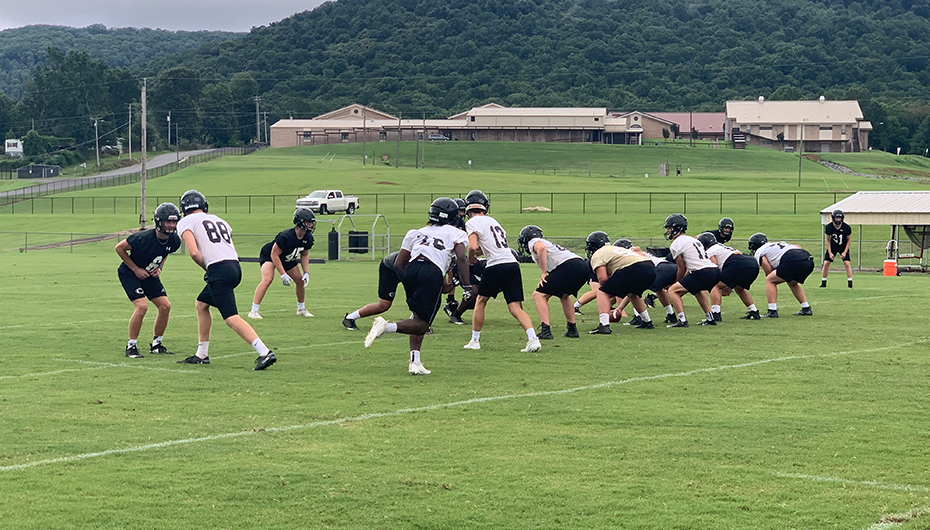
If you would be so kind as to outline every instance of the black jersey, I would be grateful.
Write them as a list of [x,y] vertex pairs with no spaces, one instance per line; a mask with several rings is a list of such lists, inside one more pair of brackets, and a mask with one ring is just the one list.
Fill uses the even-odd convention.
[[[130,247],[129,255],[134,264],[151,273],[154,269],[159,267],[168,255],[177,251],[181,243],[180,237],[176,234],[170,234],[164,242],[158,239],[155,228],[137,232],[129,236],[126,240]],[[125,263],[121,263],[120,268],[121,272],[132,274],[128,267]]]
[[716,229],[708,231],[714,235],[718,243],[724,244],[728,242],[732,236],[732,230],[730,234],[723,234],[720,229]]
[[299,263],[302,251],[311,249],[315,241],[313,235],[307,232],[302,240],[297,237],[295,228],[289,228],[278,233],[274,240],[265,245],[262,250],[263,255],[267,253],[267,261],[271,261],[270,255],[274,244],[276,243],[281,251],[280,260],[284,263]]
[[841,252],[844,250],[851,234],[851,227],[844,222],[839,228],[836,228],[834,224],[830,223],[825,227],[824,232],[830,239],[830,245],[831,249],[834,253]]

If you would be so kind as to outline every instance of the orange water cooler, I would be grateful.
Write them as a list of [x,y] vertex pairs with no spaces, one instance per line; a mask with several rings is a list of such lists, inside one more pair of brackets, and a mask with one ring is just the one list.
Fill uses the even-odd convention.
[[883,276],[897,276],[898,271],[897,270],[897,261],[893,259],[885,259],[883,267]]

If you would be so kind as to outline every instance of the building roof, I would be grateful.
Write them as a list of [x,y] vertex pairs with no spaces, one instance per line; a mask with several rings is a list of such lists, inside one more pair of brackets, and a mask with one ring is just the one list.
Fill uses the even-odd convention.
[[[398,120],[372,119],[363,120],[359,119],[315,119],[283,119],[273,124],[270,128],[317,130],[328,130],[332,131],[341,130],[348,131],[365,129],[370,130],[397,129]],[[458,128],[463,128],[467,126],[467,120],[435,119],[426,119],[425,123],[426,127],[435,129]],[[412,129],[423,128],[424,120],[420,119],[404,119],[400,121],[402,129]]]
[[742,124],[854,124],[863,119],[863,114],[856,100],[844,101],[765,101],[761,100],[745,101],[727,101],[726,106],[726,117]]
[[653,112],[648,115],[667,121],[678,124],[680,132],[687,133],[692,125],[698,133],[719,133],[723,134],[725,131],[726,114],[722,112],[718,113],[711,113],[697,112],[693,113],[681,112]]
[[838,209],[844,212],[846,222],[851,225],[930,225],[930,191],[861,191],[821,210],[822,224],[825,225],[831,222],[831,215],[834,210]]
[[580,108],[570,107],[566,108],[558,107],[521,107],[517,108],[493,106],[475,107],[467,112],[464,116],[500,116],[541,117],[603,117],[607,115],[607,108]]

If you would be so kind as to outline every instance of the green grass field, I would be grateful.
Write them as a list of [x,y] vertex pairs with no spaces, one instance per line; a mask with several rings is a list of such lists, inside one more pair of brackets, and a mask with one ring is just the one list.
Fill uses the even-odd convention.
[[[235,528],[266,529],[473,528],[930,529],[930,430],[927,419],[927,319],[914,299],[927,288],[925,275],[855,274],[855,289],[846,289],[842,271],[832,271],[828,289],[818,289],[817,270],[806,284],[815,317],[793,317],[798,305],[784,287],[779,294],[780,320],[744,321],[737,297],[724,298],[722,325],[712,328],[638,330],[614,323],[612,335],[563,339],[564,318],[552,302],[554,339],[535,354],[520,353],[526,338],[501,301],[491,301],[480,352],[463,350],[470,330],[438,318],[421,354],[432,375],[413,378],[406,373],[407,337],[387,334],[365,350],[364,331],[348,332],[339,323],[344,314],[376,299],[377,261],[360,260],[313,265],[307,306],[316,318],[297,317],[293,290],[274,283],[262,304],[263,321],[250,321],[280,361],[266,372],[251,372],[255,353],[214,316],[210,366],[177,365],[197,347],[193,302],[202,285],[202,273],[185,254],[170,257],[163,277],[173,308],[165,342],[179,354],[126,360],[123,353],[131,307],[116,278],[115,240],[19,253],[25,236],[29,245],[130,228],[139,220],[135,214],[0,214],[0,347],[5,359],[0,406],[0,528],[140,529]],[[320,152],[295,150],[224,158],[151,181],[149,193],[175,197],[191,187],[210,195],[272,189],[299,194],[315,188],[338,187],[350,193],[374,193],[383,187],[442,192],[481,188],[500,193],[526,190],[540,179],[531,172],[361,168],[347,161],[315,165]],[[550,236],[573,240],[603,228],[613,237],[659,238],[666,213],[609,215],[568,212],[499,215],[512,240],[524,224],[538,223]],[[803,214],[734,215],[739,243],[759,228],[778,237],[814,240],[807,247],[817,254],[820,225],[816,210]],[[241,256],[257,255],[258,247],[291,221],[287,210],[277,213],[228,213]],[[788,186],[760,182],[737,167],[714,175],[653,183],[699,190],[722,178],[710,191],[781,191]],[[596,192],[598,182],[628,192],[645,183],[583,175],[550,180],[562,190]],[[246,312],[259,277],[257,263],[244,263],[238,305]],[[424,213],[389,214],[392,236],[424,223]],[[897,180],[847,178],[848,189],[907,189]],[[720,215],[711,212],[688,215],[692,226],[713,228]],[[326,222],[321,222],[311,257],[325,257]],[[132,195],[135,188],[90,190],[75,196]],[[586,305],[578,326],[583,332],[596,326],[595,309]],[[385,316],[393,321],[410,315],[402,299]],[[150,308],[139,340],[149,340],[156,310]],[[527,298],[538,271],[523,265]],[[766,307],[761,279],[751,289],[757,305]],[[693,322],[699,309],[691,296],[684,301]],[[524,305],[536,325],[539,319],[530,300]],[[390,176],[397,186],[376,184]]]

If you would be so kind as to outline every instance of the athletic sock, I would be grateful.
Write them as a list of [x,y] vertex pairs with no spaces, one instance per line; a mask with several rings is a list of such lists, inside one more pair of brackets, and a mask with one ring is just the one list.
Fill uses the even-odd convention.
[[610,321],[609,319],[610,319],[609,313],[600,313],[599,316],[599,324],[604,326],[608,326]]
[[800,304],[801,308],[806,308],[810,307],[808,302],[804,302]]
[[411,350],[410,355],[410,362],[413,363],[420,363],[420,351],[418,350]]
[[297,304],[297,308],[298,310],[302,310],[305,309],[305,303],[299,302]]
[[251,345],[259,355],[260,357],[264,357],[270,352],[269,348],[264,344],[260,338],[256,338],[251,344]]
[[679,321],[685,322],[687,321],[686,316],[684,312],[682,312],[677,314],[677,317]]
[[480,336],[481,332],[479,331],[474,331],[473,329],[472,333],[472,337],[471,340],[476,342],[480,341]]
[[746,308],[749,311],[758,311],[757,306],[756,308],[755,304],[752,304]]
[[529,340],[533,340],[538,338],[535,332],[535,329],[531,327],[525,331],[527,335]]
[[202,341],[198,343],[198,347],[195,355],[199,358],[203,359],[208,357],[209,341]]
[[714,312],[707,312],[706,314],[707,320],[712,321],[714,320],[713,313]]
[[634,316],[640,316],[640,314],[634,307],[633,312],[634,310]]
[[576,309],[580,309],[582,306],[582,304],[578,301],[577,300],[574,304],[574,308]]
[[651,319],[648,313],[648,310],[645,311],[639,314],[639,315],[643,321],[644,322],[651,322]]
[[359,310],[357,310],[347,315],[347,319],[353,320],[360,319],[361,317]]
[[721,311],[721,306],[719,305],[711,305],[711,312],[714,313],[720,313]]
[[672,315],[674,314],[674,310],[672,305],[666,305],[665,308],[667,314]]
[[257,304],[253,303],[251,307],[251,311],[258,312],[260,307],[260,304]]
[[777,311],[777,303],[769,303],[768,305],[768,309],[771,311]]
[[397,331],[397,323],[393,322],[390,322],[385,325],[385,333],[396,333]]
[[128,341],[127,348],[130,348],[137,345],[137,339],[129,339]]
[[153,339],[151,345],[153,347],[161,344],[163,340],[163,336],[153,336]]

